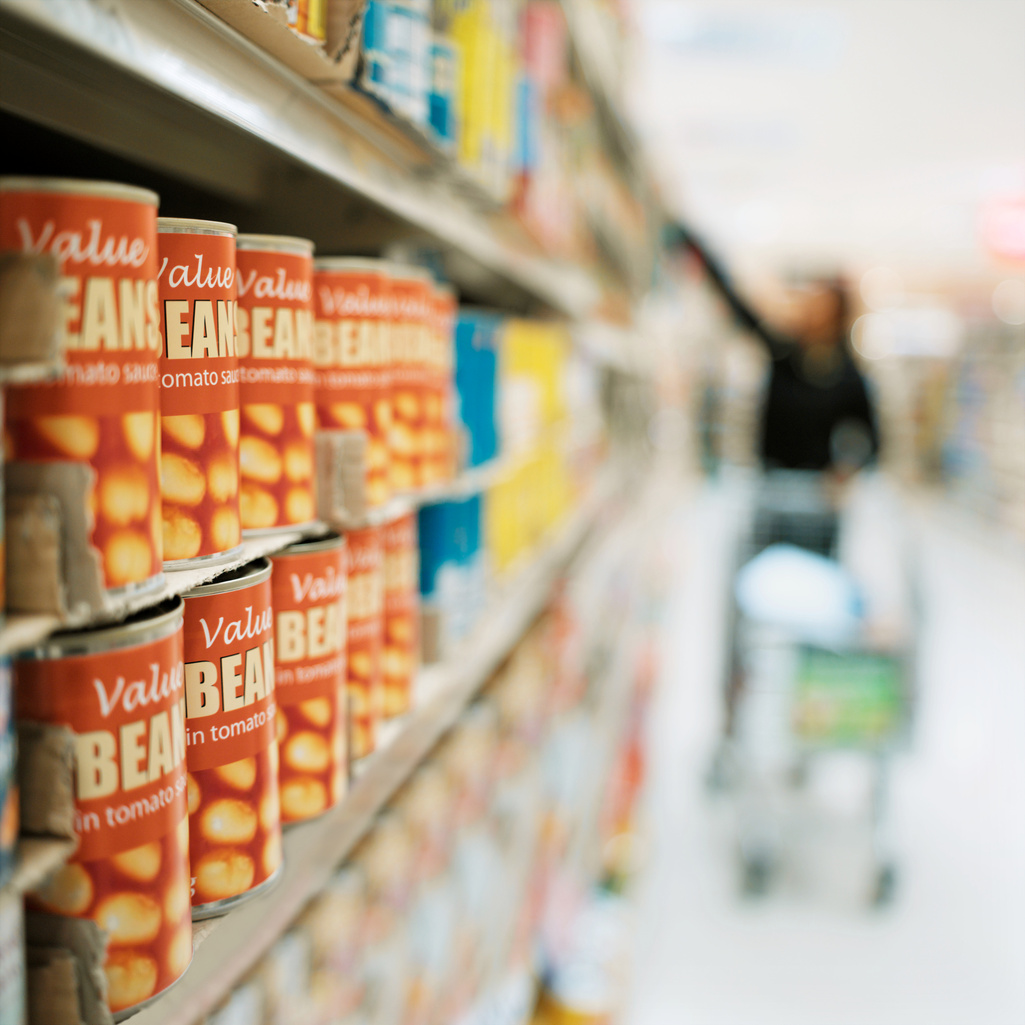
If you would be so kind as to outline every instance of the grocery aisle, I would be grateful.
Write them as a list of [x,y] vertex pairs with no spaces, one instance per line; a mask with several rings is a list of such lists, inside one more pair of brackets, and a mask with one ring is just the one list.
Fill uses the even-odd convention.
[[858,765],[838,758],[811,789],[820,813],[800,815],[784,876],[763,901],[743,902],[738,898],[728,802],[708,799],[701,783],[717,720],[723,599],[736,487],[717,484],[677,512],[679,588],[668,614],[664,675],[651,722],[652,742],[648,819],[651,847],[647,869],[638,884],[638,933],[628,1025],[1012,1025],[1025,1019],[1025,839],[1020,800],[1025,784],[1025,750],[1020,743],[1025,706],[1025,555],[947,507],[923,504],[910,523],[918,539],[925,601],[921,656],[923,687],[915,749],[899,763],[894,789],[894,819],[902,872],[896,903],[884,912],[867,910],[863,898],[869,880],[867,834],[861,814],[862,778]]

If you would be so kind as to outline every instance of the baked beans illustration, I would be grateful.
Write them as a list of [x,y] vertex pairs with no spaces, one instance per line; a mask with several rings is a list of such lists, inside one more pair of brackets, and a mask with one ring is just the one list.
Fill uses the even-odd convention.
[[278,707],[277,730],[280,756],[279,787],[282,823],[286,824],[316,817],[343,799],[347,782],[346,612],[346,545],[343,537],[333,536],[294,544],[272,558],[272,599],[274,608],[276,688]]
[[57,380],[10,387],[5,448],[9,459],[30,462],[70,461],[88,464],[96,474],[88,508],[91,544],[98,549],[105,587],[115,592],[148,590],[159,585],[162,567],[162,531],[158,469],[159,445],[159,362],[162,346],[157,277],[157,194],[144,189],[112,183],[40,178],[5,178],[0,181],[0,250],[55,254],[60,264],[62,297],[62,345],[66,366]]
[[242,536],[239,515],[239,377],[237,339],[234,226],[218,222],[161,217],[158,221],[160,266],[158,276],[164,340],[161,362],[161,487],[164,560],[169,567],[225,561],[238,551]]
[[386,718],[402,715],[409,709],[413,679],[416,671],[419,640],[418,604],[419,587],[416,519],[414,513],[407,513],[382,526],[384,594],[383,642],[381,660],[382,670],[382,715]]
[[389,436],[392,422],[391,381],[391,299],[387,266],[383,261],[352,258],[321,258],[314,261],[316,402],[318,427],[327,430],[361,431],[367,435],[365,478],[368,505],[380,506],[389,498]]
[[273,627],[269,562],[263,558],[231,571],[185,595],[184,668],[193,919],[218,915],[274,882],[282,861],[279,805]]
[[377,725],[381,717],[382,688],[383,562],[382,529],[376,525],[351,531],[347,534],[348,562],[347,686],[350,718],[350,751],[352,759],[360,759],[375,749]]
[[28,898],[31,907],[64,916],[92,919],[105,931],[108,943],[105,964],[110,1010],[118,1016],[149,1001],[181,977],[193,956],[189,892],[189,821],[187,807],[185,696],[183,682],[182,600],[176,597],[117,626],[56,635],[14,663],[18,718],[66,727],[74,733],[74,822],[79,845],[70,860]]
[[238,235],[237,243],[238,349],[240,373],[240,421],[239,446],[241,523],[244,530],[254,532],[281,530],[311,522],[315,517],[313,433],[315,428],[314,377],[312,361],[313,315],[312,241],[282,236]]
[[402,267],[394,264],[390,266],[392,303],[392,424],[390,432],[390,457],[389,472],[393,490],[400,493],[414,491],[422,485],[423,421],[427,371],[427,354],[430,348],[433,286],[433,279],[429,272],[416,267]]

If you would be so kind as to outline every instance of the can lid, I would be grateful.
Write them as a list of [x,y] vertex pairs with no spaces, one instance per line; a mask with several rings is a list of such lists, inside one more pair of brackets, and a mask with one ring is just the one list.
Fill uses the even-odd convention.
[[260,557],[245,565],[228,570],[222,573],[209,583],[197,586],[184,594],[185,598],[230,592],[243,589],[261,582],[270,577],[271,565],[267,558]]
[[290,253],[300,255],[312,255],[315,245],[313,241],[299,237],[276,235],[250,234],[238,234],[237,239],[237,246],[238,250],[263,251]]
[[136,613],[119,623],[98,625],[94,627],[57,631],[36,647],[19,654],[18,658],[49,659],[93,653],[140,645],[173,633],[181,623],[185,604],[180,597],[175,596]]
[[157,223],[158,233],[204,234],[219,236],[237,236],[238,230],[235,225],[225,222],[189,218],[167,217],[159,217]]
[[299,541],[278,552],[271,556],[271,560],[284,556],[309,554],[341,548],[345,543],[345,537],[339,534],[333,533],[325,537],[307,538]]
[[389,275],[391,264],[384,260],[367,257],[350,257],[327,256],[314,259],[314,271],[356,271],[371,272],[383,275]]
[[142,187],[121,183],[103,181],[42,177],[0,176],[0,192],[46,192],[66,194],[79,194],[111,199],[142,203],[159,206],[159,197],[156,192]]

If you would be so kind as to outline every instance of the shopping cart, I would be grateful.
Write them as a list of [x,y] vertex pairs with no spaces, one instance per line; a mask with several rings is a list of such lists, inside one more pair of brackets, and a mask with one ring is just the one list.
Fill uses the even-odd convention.
[[[846,609],[841,602],[826,632],[786,620],[786,596],[759,611],[745,598],[744,587],[755,567],[766,567],[773,558],[779,566],[810,567],[812,578],[838,581],[833,588],[846,586],[844,573],[836,559],[844,524],[827,481],[817,474],[777,473],[767,475],[757,488],[748,527],[738,547],[730,614],[725,729],[709,781],[734,796],[738,815],[741,887],[749,895],[767,891],[779,864],[785,817],[780,812],[780,792],[803,786],[818,756],[839,750],[856,751],[867,759],[873,776],[870,818],[874,867],[873,901],[879,905],[892,899],[896,882],[896,861],[890,834],[889,787],[893,755],[905,746],[910,732],[914,670],[914,630],[898,644],[872,645],[861,628],[854,590]],[[783,582],[794,594],[793,574]],[[838,626],[832,621],[844,613],[848,618]]]

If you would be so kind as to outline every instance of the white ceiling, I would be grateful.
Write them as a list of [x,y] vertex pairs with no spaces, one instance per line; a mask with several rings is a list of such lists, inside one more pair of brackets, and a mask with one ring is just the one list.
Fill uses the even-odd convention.
[[640,33],[627,78],[628,106],[656,168],[668,206],[696,224],[740,262],[785,270],[819,266],[850,269],[878,264],[946,272],[979,272],[992,264],[979,243],[979,220],[986,203],[1005,196],[1025,197],[1025,0],[629,0]]

